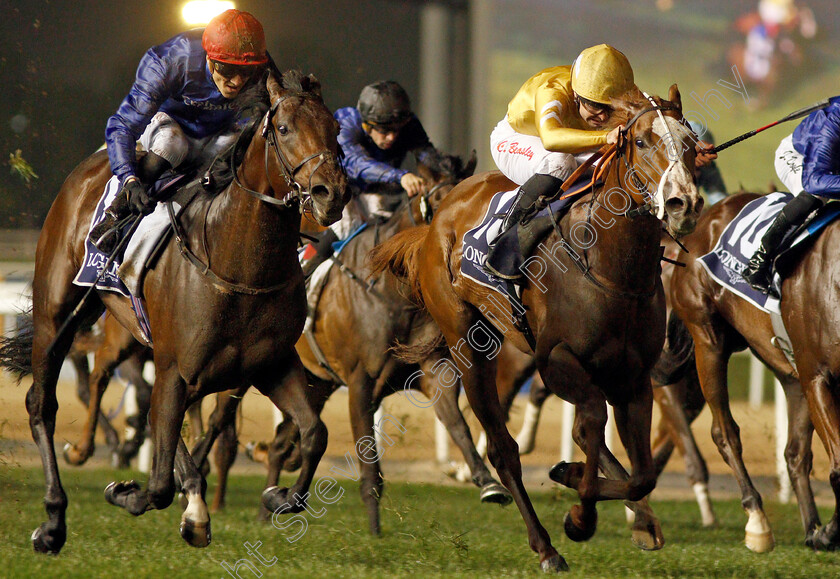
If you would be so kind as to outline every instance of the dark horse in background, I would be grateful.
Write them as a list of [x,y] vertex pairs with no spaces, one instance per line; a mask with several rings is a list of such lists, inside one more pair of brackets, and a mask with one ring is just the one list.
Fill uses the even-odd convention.
[[[156,375],[149,418],[155,455],[146,490],[133,481],[108,485],[105,498],[135,515],[169,506],[177,490],[183,491],[189,503],[182,517],[181,534],[192,546],[206,546],[210,540],[209,516],[202,497],[205,484],[179,435],[187,406],[205,396],[243,383],[253,384],[301,428],[302,473],[288,494],[290,511],[300,511],[305,505],[292,497],[304,496],[328,441],[326,428],[306,400],[306,377],[294,347],[307,316],[304,283],[296,252],[300,225],[299,202],[310,206],[315,219],[325,225],[338,221],[347,198],[347,179],[338,161],[338,125],[321,98],[320,83],[293,70],[279,79],[267,75],[261,103],[269,108],[257,130],[249,131],[243,161],[233,169],[235,180],[217,195],[197,194],[178,218],[186,251],[207,267],[198,267],[184,257],[175,242],[168,243],[155,267],[146,274],[143,286],[151,327]],[[32,533],[33,547],[39,552],[58,553],[65,542],[67,498],[60,481],[53,442],[57,404],[55,391],[59,370],[77,330],[90,325],[106,308],[140,340],[139,326],[128,299],[114,293],[97,292],[83,304],[71,328],[56,340],[58,329],[79,304],[86,290],[71,283],[83,260],[86,233],[97,201],[111,175],[106,155],[99,152],[80,164],[65,182],[45,221],[38,245],[33,286],[33,334],[4,344],[4,364],[32,362],[33,382],[26,399],[32,433],[40,451],[46,479],[45,505],[49,519]],[[21,360],[31,345],[31,360]],[[286,490],[276,489],[274,494],[286,496]],[[176,489],[175,469],[181,488]]]
[[[616,120],[627,127],[618,146],[601,161],[604,184],[575,203],[543,243],[563,266],[545,261],[532,271],[543,287],[530,284],[521,293],[527,319],[536,340],[535,356],[542,379],[554,393],[576,405],[575,440],[585,451],[587,462],[555,465],[550,474],[554,480],[577,490],[582,504],[573,506],[565,521],[566,534],[575,541],[590,539],[596,529],[598,500],[641,501],[655,486],[655,473],[649,448],[652,398],[650,372],[659,355],[665,332],[665,301],[659,270],[662,222],[677,236],[692,231],[703,203],[693,183],[695,137],[681,124],[681,106],[678,88],[672,85],[668,102],[637,93],[617,104]],[[493,195],[515,186],[497,171],[465,179],[444,201],[431,225],[409,229],[379,246],[372,256],[374,272],[388,269],[406,280],[441,329],[472,408],[488,435],[488,455],[505,486],[511,491],[528,529],[529,543],[547,572],[567,569],[566,561],[557,553],[536,514],[521,480],[521,467],[515,442],[507,430],[495,383],[496,354],[504,336],[525,353],[531,350],[525,338],[515,329],[509,313],[498,310],[487,297],[495,290],[481,286],[460,274],[464,234],[479,224]],[[637,546],[656,550],[664,544],[658,524],[649,507],[637,509],[633,535]],[[615,409],[616,423],[634,470],[630,477],[603,443],[608,401]],[[577,238],[578,250],[569,251],[572,234],[588,224],[592,229]],[[582,273],[575,264],[575,256],[583,263]],[[611,478],[598,478],[599,467]],[[592,223],[604,224],[596,230]]]
[[[836,345],[840,340],[837,308],[840,303],[836,281],[839,275],[836,254],[840,225],[835,221],[820,236],[784,280],[781,306],[782,318],[790,338],[796,363],[795,369],[772,340],[775,335],[769,315],[715,282],[696,259],[713,249],[724,229],[747,203],[759,197],[755,194],[746,193],[732,196],[712,207],[700,220],[696,231],[684,240],[690,254],[680,253],[678,259],[688,266],[674,270],[671,288],[671,303],[695,349],[696,368],[703,394],[713,414],[712,436],[721,454],[734,473],[742,492],[742,505],[747,515],[746,544],[752,550],[763,553],[774,548],[774,538],[764,511],[760,494],[754,487],[743,461],[739,429],[728,406],[727,365],[732,353],[748,348],[779,378],[787,398],[789,427],[785,455],[792,487],[797,497],[807,545],[819,550],[834,550],[840,547],[840,398],[837,381],[840,370],[840,360]],[[829,478],[836,499],[835,512],[830,522],[822,529],[809,480],[813,459],[811,448],[814,427],[823,442],[831,462]]]

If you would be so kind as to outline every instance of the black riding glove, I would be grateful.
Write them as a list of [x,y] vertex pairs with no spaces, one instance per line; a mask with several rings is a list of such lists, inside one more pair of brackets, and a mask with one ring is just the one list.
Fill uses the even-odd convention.
[[121,195],[126,195],[132,212],[137,215],[148,215],[154,210],[156,203],[154,199],[150,196],[145,186],[138,179],[131,179],[123,185]]

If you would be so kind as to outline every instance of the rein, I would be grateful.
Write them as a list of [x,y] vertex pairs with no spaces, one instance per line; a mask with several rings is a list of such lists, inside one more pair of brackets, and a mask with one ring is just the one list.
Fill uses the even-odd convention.
[[[291,164],[281,150],[277,142],[274,125],[271,120],[282,103],[293,95],[288,95],[277,100],[271,107],[263,119],[261,134],[266,141],[265,152],[265,175],[269,176],[269,149],[273,150],[281,169],[280,173],[290,191],[280,200],[247,187],[239,179],[237,167],[231,162],[233,181],[239,189],[249,194],[260,201],[282,209],[298,207],[302,214],[307,202],[311,203],[312,177],[324,163],[331,160],[338,162],[336,155],[326,150],[306,157],[295,166]],[[170,200],[167,204],[167,209],[177,245],[182,256],[216,287],[225,291],[249,295],[265,295],[279,291],[296,279],[293,277],[275,285],[258,288],[225,280],[212,271],[209,263],[205,264],[187,245],[185,235],[179,224]],[[294,177],[304,165],[316,158],[320,159],[309,177],[308,187],[305,191]],[[231,154],[232,159],[236,159],[236,150],[244,133],[240,133],[235,142]]]
[[[590,186],[592,191],[587,219],[588,224],[591,220],[593,208],[597,195],[595,187],[597,181],[603,178],[614,167],[619,167],[616,161],[621,160],[639,193],[635,195],[629,191],[630,196],[640,204],[635,208],[626,210],[622,216],[630,219],[647,214],[652,214],[655,205],[643,200],[652,198],[647,188],[630,165],[627,154],[628,133],[633,124],[644,114],[655,112],[662,118],[662,110],[677,110],[672,106],[659,106],[646,94],[653,105],[635,114],[620,132],[619,143],[605,146],[586,161],[561,187],[563,193],[579,175],[591,166],[595,166]],[[589,262],[587,250],[583,250],[583,259],[573,250],[563,234],[558,220],[550,205],[546,203],[555,232],[562,241],[561,245],[581,272],[585,279],[610,296],[627,299],[636,299],[652,297],[658,289],[655,281],[651,289],[639,292],[620,289],[607,279],[593,271]],[[657,193],[661,195],[662,182],[675,161],[671,161],[663,176]],[[658,203],[657,213],[664,213],[664,203]]]

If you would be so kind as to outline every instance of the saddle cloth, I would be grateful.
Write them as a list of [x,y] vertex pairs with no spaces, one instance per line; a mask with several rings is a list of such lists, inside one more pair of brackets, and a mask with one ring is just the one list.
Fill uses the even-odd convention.
[[[700,258],[700,263],[716,282],[763,311],[773,314],[780,314],[779,301],[754,289],[742,278],[742,273],[759,245],[764,234],[787,202],[794,197],[788,193],[777,192],[757,199],[747,204],[735,218],[725,228],[713,250]],[[801,253],[809,242],[814,240],[819,232],[840,215],[840,203],[828,203],[809,219],[775,259],[773,281],[776,288],[781,290],[781,278],[778,270],[788,271],[790,265]]]
[[[91,242],[89,234],[91,229],[104,218],[104,213],[121,189],[119,179],[115,176],[109,180],[92,216],[85,244],[85,254],[83,262],[73,281],[76,286],[89,287],[96,283],[96,289],[116,292],[130,299],[145,339],[151,345],[148,319],[142,295],[142,282],[145,262],[170,224],[167,210],[163,203],[158,203],[153,213],[143,218],[134,234],[128,242],[122,255],[117,255],[109,267],[97,281],[97,278],[108,260],[108,256],[99,251]],[[181,179],[177,178],[166,183],[161,189],[173,185]],[[127,225],[121,234],[126,234]]]
[[[501,255],[497,261],[505,263],[505,270],[517,272],[525,259],[521,254],[519,245],[518,224],[503,234],[499,235],[503,220],[518,192],[518,188],[511,191],[500,192],[494,195],[480,224],[463,235],[463,252],[460,269],[463,275],[484,286],[494,289],[507,296],[510,294],[510,285],[487,271],[484,267],[490,245],[494,243],[498,246],[495,257]],[[551,202],[549,206],[552,212],[558,220],[577,198],[588,190],[589,177],[566,193],[564,199],[557,199]],[[549,208],[544,208],[531,219],[536,220],[549,215]]]

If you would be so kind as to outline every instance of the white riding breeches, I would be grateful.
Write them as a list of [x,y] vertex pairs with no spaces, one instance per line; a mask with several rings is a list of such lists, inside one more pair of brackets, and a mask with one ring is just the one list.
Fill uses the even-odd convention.
[[505,117],[496,126],[490,135],[491,154],[499,170],[514,183],[521,185],[536,173],[551,175],[561,180],[568,178],[574,171],[582,160],[589,157],[591,153],[576,156],[568,153],[554,152],[545,149],[539,137],[516,132]]
[[803,162],[805,158],[793,147],[792,134],[784,138],[781,142],[776,151],[774,161],[776,172],[781,181],[788,190],[796,196],[804,190],[802,183]]
[[145,150],[156,154],[169,162],[172,167],[176,168],[186,161],[209,161],[233,143],[239,132],[227,132],[196,138],[188,136],[174,119],[163,112],[158,112],[154,116],[139,140]]

